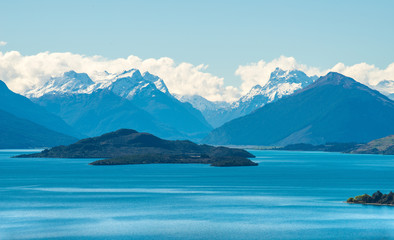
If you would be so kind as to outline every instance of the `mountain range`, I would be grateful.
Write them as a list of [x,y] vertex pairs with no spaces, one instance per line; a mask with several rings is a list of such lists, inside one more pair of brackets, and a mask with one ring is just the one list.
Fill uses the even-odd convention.
[[268,82],[262,86],[260,85],[256,85],[245,95],[238,100],[230,104],[225,102],[211,102],[206,99],[196,95],[194,96],[177,96],[182,101],[191,103],[196,109],[200,110],[209,123],[214,127],[219,127],[225,123],[236,118],[244,116],[263,106],[268,103],[273,102],[279,99],[307,86],[317,79],[317,76],[307,76],[304,72],[296,70],[289,70],[285,71],[277,67],[270,75]]
[[139,70],[133,69],[118,74],[105,73],[102,77],[101,81],[93,82],[88,75],[72,71],[64,73],[62,77],[53,78],[40,88],[31,90],[25,93],[35,102],[49,111],[59,116],[78,131],[88,136],[95,136],[122,128],[131,128],[152,133],[161,137],[173,139],[199,139],[206,135],[212,128],[206,121],[202,114],[188,103],[182,103],[170,94],[162,79],[149,73],[141,74]]
[[337,73],[331,72],[317,80],[308,86],[288,96],[266,105],[246,116],[235,119],[212,131],[204,142],[215,144],[244,145],[271,145],[284,146],[289,144],[304,143],[317,145],[329,142],[356,142],[363,143],[392,134],[394,134],[394,102],[380,93],[350,78]]
[[[274,145],[281,146],[300,143],[315,144],[324,144],[328,142],[347,142],[364,143],[393,133],[393,101],[377,91],[340,74],[330,73],[324,77],[308,76],[299,70],[285,71],[278,68],[271,74],[268,82],[263,85],[256,85],[244,96],[232,103],[222,102],[212,102],[200,96],[183,96],[171,94],[163,80],[159,77],[146,72],[142,74],[138,69],[132,69],[116,74],[105,72],[94,75],[94,82],[87,73],[78,73],[74,71],[65,72],[62,76],[50,78],[44,85],[25,91],[22,96],[11,91],[0,80],[0,105],[3,134],[2,139],[10,138],[10,142],[20,139],[21,147],[36,147],[53,146],[57,144],[67,144],[79,138],[96,136],[123,128],[131,128],[141,132],[150,132],[162,138],[171,139],[187,139],[215,144],[248,145]],[[380,89],[387,96],[392,90],[394,81],[385,80],[372,88]],[[19,147],[14,144],[6,145],[0,147]],[[51,138],[55,141],[46,141]]]

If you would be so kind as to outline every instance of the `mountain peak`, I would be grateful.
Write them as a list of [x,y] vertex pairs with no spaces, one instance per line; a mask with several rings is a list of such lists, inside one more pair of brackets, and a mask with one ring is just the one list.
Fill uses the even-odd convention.
[[242,110],[245,114],[249,113],[260,107],[261,107],[267,103],[272,102],[284,96],[289,95],[313,82],[317,78],[307,76],[304,72],[297,70],[283,70],[277,67],[271,74],[270,78],[266,84],[262,86],[260,85],[256,85],[245,95],[232,105],[234,106],[232,107],[244,109]]
[[154,83],[157,89],[164,93],[169,94],[169,91],[166,85],[162,79],[161,78],[146,71],[145,73],[144,71],[143,77],[144,79],[153,83]]
[[125,136],[137,133],[139,133],[135,130],[131,129],[127,129],[123,128],[124,129],[120,129],[116,131],[104,134],[101,137],[101,139],[111,138],[116,137]]
[[113,92],[119,96],[124,97],[130,100],[135,96],[143,92],[148,96],[152,94],[156,90],[158,91],[155,84],[145,79],[141,74],[139,70],[134,69],[126,71],[116,77],[114,81],[109,85],[109,89]]
[[257,84],[258,85],[253,86],[249,92],[247,94],[240,98],[238,105],[239,104],[242,102],[246,102],[250,101],[255,97],[259,95],[265,94],[263,92],[262,94],[263,88],[261,85]]
[[252,87],[251,91],[256,90],[261,90],[262,88],[262,86],[258,84],[256,85],[253,87]]
[[384,81],[380,81],[377,85],[377,86],[386,87],[393,87],[394,89],[394,81],[392,80],[382,80]]
[[316,77],[308,77],[304,72],[297,70],[283,70],[277,67],[270,75],[270,78],[266,85],[271,85],[288,82],[289,83],[302,83],[300,84],[308,83],[308,84],[312,82],[312,81],[316,79]]
[[121,74],[117,75],[118,80],[120,78],[125,78],[129,77],[135,79],[139,79],[143,78],[140,71],[138,69],[134,69],[134,68],[132,69],[123,71]]
[[336,72],[330,72],[327,74],[319,78],[314,82],[308,86],[297,92],[297,94],[308,90],[314,88],[318,88],[324,86],[335,86],[348,89],[355,88],[372,93],[375,95],[374,90],[371,89],[364,85],[349,77],[348,77]]
[[285,75],[290,71],[288,70],[286,71],[278,67],[277,66],[273,72],[272,71],[270,75],[271,77],[276,76],[280,76]]
[[351,78],[343,75],[339,73],[335,72],[329,72],[328,74],[324,76],[319,78],[315,83],[316,87],[318,85],[327,85],[325,84],[332,85],[341,85],[345,87],[349,87],[355,84],[359,84],[358,82]]
[[325,76],[328,78],[339,80],[345,79],[348,78],[350,79],[350,77],[345,76],[337,72],[330,72]]
[[66,71],[63,75],[63,78],[59,78],[57,79],[61,82],[65,83],[71,80],[85,85],[89,85],[94,84],[94,83],[88,75],[89,74],[83,73],[78,73],[72,70],[67,72]]
[[26,96],[31,97],[37,98],[42,96],[46,94],[60,93],[65,94],[63,93],[68,93],[83,92],[88,90],[91,86],[95,84],[91,79],[86,73],[78,73],[72,70],[67,72],[64,72],[62,76],[58,77],[52,77],[42,86],[38,88],[29,90],[25,94]]

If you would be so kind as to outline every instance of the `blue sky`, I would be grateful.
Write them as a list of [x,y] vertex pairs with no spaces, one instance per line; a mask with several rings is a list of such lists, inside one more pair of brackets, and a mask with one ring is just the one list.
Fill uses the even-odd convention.
[[31,55],[46,51],[55,52],[70,52],[89,56],[100,55],[110,59],[134,55],[143,59],[150,58],[170,57],[178,63],[185,62],[210,65],[207,70],[214,75],[225,79],[225,85],[241,85],[240,77],[233,74],[239,65],[245,65],[261,60],[270,61],[283,55],[294,57],[300,63],[324,69],[332,67],[339,62],[349,65],[365,62],[383,68],[393,62],[394,50],[394,13],[394,1],[221,1],[72,1],[14,1],[2,1],[0,19],[0,40],[8,43],[1,47],[0,51],[16,50],[25,55]]

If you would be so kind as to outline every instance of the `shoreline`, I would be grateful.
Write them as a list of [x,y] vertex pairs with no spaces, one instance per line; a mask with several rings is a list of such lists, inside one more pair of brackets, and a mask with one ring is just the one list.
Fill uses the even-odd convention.
[[381,206],[387,206],[394,207],[394,204],[388,204],[372,203],[360,203],[350,202],[346,202],[344,203],[353,204],[357,204],[366,205]]

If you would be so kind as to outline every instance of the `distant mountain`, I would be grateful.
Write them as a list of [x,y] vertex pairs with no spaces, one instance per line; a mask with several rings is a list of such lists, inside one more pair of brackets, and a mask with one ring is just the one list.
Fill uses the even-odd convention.
[[34,103],[27,98],[21,95],[17,94],[13,92],[8,88],[4,82],[0,81],[0,110],[10,113],[15,116],[19,118],[25,119],[45,127],[54,131],[62,133],[66,135],[70,135],[76,137],[83,137],[83,135],[76,131],[68,125],[59,117],[49,112],[44,108]]
[[209,123],[214,127],[218,127],[231,120],[248,114],[268,103],[273,102],[279,99],[307,86],[318,78],[315,76],[309,77],[304,72],[296,70],[291,70],[285,71],[277,67],[274,72],[271,73],[269,81],[264,86],[256,85],[245,95],[231,104],[223,102],[211,102],[199,96],[177,96],[183,102],[189,102],[196,108],[200,110]]
[[231,104],[227,102],[223,101],[216,101],[214,102],[210,101],[203,97],[198,95],[175,95],[175,96],[179,101],[183,102],[187,102],[191,104],[192,106],[201,111],[215,111],[218,109],[223,109],[230,108]]
[[182,102],[186,103],[190,103],[194,108],[198,109],[202,113],[206,120],[211,126],[216,127],[221,126],[227,119],[231,119],[231,104],[223,101],[212,102],[198,95],[184,95],[186,96],[177,95],[176,97]]
[[69,124],[79,131],[88,136],[96,136],[108,132],[114,131],[121,128],[132,127],[140,131],[154,132],[159,136],[167,138],[186,138],[180,132],[164,124],[147,112],[137,107],[130,101],[117,95],[108,89],[99,89],[89,94],[88,93],[76,94],[48,94],[34,100],[34,101],[65,120]]
[[77,141],[77,139],[73,137],[50,130],[49,129],[30,121],[25,119],[19,118],[7,112],[0,110],[0,149],[19,149],[34,148],[51,147],[59,145],[69,144],[73,142]]
[[143,77],[144,79],[153,83],[154,83],[156,88],[162,92],[168,95],[171,95],[166,85],[162,79],[155,75],[150,74],[149,72],[145,72],[143,75]]
[[394,155],[394,135],[391,135],[386,137],[374,140],[368,143],[351,150],[350,153],[361,154],[379,154],[390,155]]
[[70,71],[64,73],[62,77],[53,77],[47,82],[42,86],[36,89],[32,89],[27,91],[24,95],[30,98],[37,98],[47,94],[54,94],[77,93],[85,93],[93,90],[95,84],[86,73],[77,73],[74,71]]
[[67,158],[112,158],[93,162],[92,165],[113,165],[136,164],[167,163],[208,163],[214,166],[255,166],[257,164],[248,159],[255,156],[244,150],[222,147],[216,147],[205,145],[199,145],[187,140],[181,141],[171,141],[162,139],[148,133],[142,133],[129,129],[120,129],[120,130],[102,135],[97,137],[84,139],[67,146],[60,146],[45,150],[39,153],[18,156],[16,157]]
[[[133,128],[142,131],[149,131],[162,137],[173,138],[183,138],[200,139],[206,135],[212,128],[200,112],[188,103],[182,103],[170,94],[163,80],[147,72],[142,75],[138,69],[132,69],[118,74],[102,73],[94,83],[86,74],[76,73],[72,71],[66,73],[61,77],[53,78],[41,88],[31,90],[26,94],[32,97],[33,101],[45,107],[50,111],[63,118],[66,122],[91,136],[122,128]],[[92,126],[84,120],[94,118],[98,125]],[[107,92],[111,92],[118,97],[110,96]],[[107,97],[98,96],[105,93]],[[113,114],[103,114],[109,111]],[[103,110],[104,106],[110,110]],[[81,125],[80,121],[86,123]],[[107,99],[110,104],[106,103]]]
[[257,85],[252,88],[249,93],[239,99],[234,105],[237,110],[241,115],[245,115],[265,105],[266,104],[277,100],[307,86],[317,79],[316,75],[312,77],[307,76],[304,72],[297,70],[289,70],[285,71],[277,67],[271,74],[268,82],[263,86]]
[[[194,138],[200,138],[207,134],[212,128],[200,112],[187,103],[182,103],[170,94],[165,86],[164,82],[154,78],[149,74],[148,81],[143,77],[138,70],[134,70],[128,77],[119,76],[107,88],[116,94],[129,100],[137,106],[146,111],[165,124],[174,128],[188,136]],[[157,85],[163,90],[161,92],[156,85]]]
[[376,85],[371,87],[377,90],[383,94],[387,96],[392,99],[394,99],[394,80],[385,80],[380,82]]
[[355,142],[362,143],[394,133],[394,102],[378,92],[340,74],[331,72],[303,89],[296,92],[275,102],[268,104],[252,113],[243,117],[233,120],[214,130],[210,134],[204,141],[208,143],[219,144],[260,145],[274,145],[283,146],[296,143],[319,144],[330,142]]

